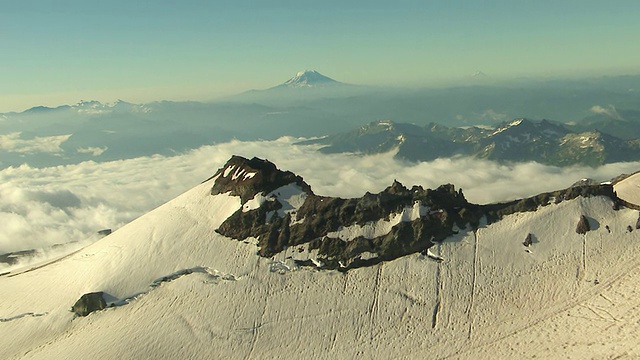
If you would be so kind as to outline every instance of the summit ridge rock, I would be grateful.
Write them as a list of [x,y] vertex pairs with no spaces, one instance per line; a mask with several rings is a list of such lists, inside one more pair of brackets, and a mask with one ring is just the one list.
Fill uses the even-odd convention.
[[229,193],[241,197],[243,206],[224,221],[216,231],[224,236],[244,241],[249,238],[256,238],[260,256],[269,257],[285,252],[299,264],[344,271],[354,268],[372,265],[414,253],[426,253],[429,248],[464,229],[477,229],[483,218],[487,223],[496,222],[513,213],[534,211],[540,207],[580,197],[605,196],[617,203],[617,197],[611,185],[584,185],[503,203],[480,205],[468,202],[461,191],[451,184],[442,185],[435,189],[425,189],[420,186],[406,187],[397,181],[377,194],[367,193],[360,198],[340,198],[315,195],[302,178],[288,171],[279,170],[272,162],[255,158],[249,160],[235,155],[217,173],[211,194]]

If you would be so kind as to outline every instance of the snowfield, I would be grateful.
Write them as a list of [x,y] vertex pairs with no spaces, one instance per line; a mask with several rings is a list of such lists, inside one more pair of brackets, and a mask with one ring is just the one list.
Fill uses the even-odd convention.
[[628,202],[636,205],[640,205],[640,171],[619,182],[615,184],[614,188],[618,195],[618,197]]
[[[257,257],[255,242],[230,240],[216,233],[215,229],[242,205],[239,198],[224,194],[210,196],[213,178],[80,251],[31,271],[15,271],[0,278],[0,359],[152,358],[156,359],[201,358],[257,359],[280,358],[487,358],[635,358],[640,356],[640,256],[640,231],[634,229],[639,211],[624,208],[614,212],[611,199],[602,197],[582,198],[542,207],[538,211],[511,215],[497,223],[480,227],[476,232],[465,230],[430,249],[429,256],[415,254],[366,268],[355,269],[346,273],[297,268],[287,258],[297,251],[291,248],[272,259]],[[116,306],[78,318],[69,309],[85,292],[104,291]],[[592,231],[580,236],[575,230],[580,214],[588,217]],[[297,189],[287,188],[283,198],[291,199],[289,211],[300,205]],[[521,243],[530,232],[534,243],[528,248]]]
[[388,234],[394,226],[398,225],[401,222],[410,222],[429,214],[429,207],[422,206],[419,201],[417,202],[411,207],[404,208],[402,212],[393,214],[391,219],[380,219],[374,222],[370,222],[361,226],[357,224],[351,225],[346,227],[342,226],[335,232],[329,232],[326,236],[334,238],[339,238],[344,241],[351,241],[360,236],[369,239],[371,239]]

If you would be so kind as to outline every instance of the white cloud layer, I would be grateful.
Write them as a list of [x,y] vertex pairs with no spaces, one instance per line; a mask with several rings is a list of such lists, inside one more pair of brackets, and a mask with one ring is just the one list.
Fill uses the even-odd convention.
[[508,165],[467,158],[443,159],[417,164],[395,160],[392,153],[364,156],[345,154],[322,155],[312,147],[294,146],[296,139],[282,138],[276,141],[232,142],[202,147],[184,154],[170,157],[155,156],[103,163],[87,162],[78,164],[39,169],[27,165],[0,170],[0,253],[36,248],[86,239],[105,227],[115,229],[138,216],[171,199],[209,177],[234,154],[250,157],[255,156],[271,160],[281,169],[290,170],[302,176],[317,194],[344,197],[358,197],[367,192],[380,192],[396,179],[409,187],[416,183],[426,188],[433,188],[445,183],[452,183],[463,190],[468,200],[479,203],[507,200],[567,187],[582,178],[588,177],[598,180],[607,180],[620,174],[640,171],[640,162],[611,164],[597,168],[583,167],[560,168],[531,163]]
[[21,139],[22,132],[14,132],[8,134],[0,135],[0,150],[5,150],[5,151],[21,153],[57,153],[62,152],[60,145],[67,140],[72,134],[41,137],[35,137],[32,139]]
[[104,146],[106,147],[94,147],[78,148],[75,150],[79,153],[83,153],[90,154],[94,156],[98,156],[105,152],[108,148],[108,147]]

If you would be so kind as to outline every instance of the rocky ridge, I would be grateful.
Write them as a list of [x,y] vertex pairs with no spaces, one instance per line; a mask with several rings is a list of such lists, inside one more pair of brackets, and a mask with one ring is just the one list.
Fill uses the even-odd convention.
[[535,121],[522,118],[503,123],[492,129],[477,127],[448,127],[433,123],[423,127],[417,125],[398,123],[387,120],[373,122],[354,130],[318,139],[302,141],[300,145],[313,144],[322,145],[321,152],[328,153],[352,152],[366,154],[381,153],[396,150],[396,157],[412,161],[430,161],[438,158],[462,155],[491,160],[511,162],[534,161],[548,165],[565,166],[579,164],[593,166],[615,162],[639,160],[640,139],[622,139],[596,130],[580,132],[574,132],[561,124],[545,120]]
[[241,197],[242,207],[228,218],[216,231],[225,236],[240,240],[256,238],[260,256],[272,257],[285,252],[300,265],[314,266],[321,269],[335,269],[343,271],[359,267],[372,265],[414,253],[428,254],[429,248],[464,229],[475,231],[484,219],[488,223],[497,222],[507,215],[519,212],[534,211],[539,207],[580,197],[605,196],[611,198],[614,207],[618,207],[620,203],[611,185],[582,185],[509,202],[481,205],[468,202],[461,191],[449,183],[432,190],[414,186],[410,189],[396,181],[378,194],[367,193],[361,198],[344,199],[316,195],[302,178],[288,171],[281,171],[271,162],[256,158],[250,159],[234,156],[217,172],[211,195],[227,193]]

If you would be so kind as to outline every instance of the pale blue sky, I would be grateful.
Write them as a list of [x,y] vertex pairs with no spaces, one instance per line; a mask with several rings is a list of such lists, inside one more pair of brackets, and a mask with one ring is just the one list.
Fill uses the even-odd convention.
[[529,1],[507,0],[465,1],[448,0],[396,1],[306,1],[188,0],[178,1],[4,0],[0,9],[0,111],[21,110],[37,105],[56,105],[90,99],[112,101],[118,98],[138,102],[166,99],[181,100],[205,100],[254,88],[265,88],[283,82],[301,69],[315,69],[340,81],[373,85],[424,86],[467,77],[479,69],[496,79],[524,76],[561,76],[640,73],[640,0],[605,1],[581,0]]

